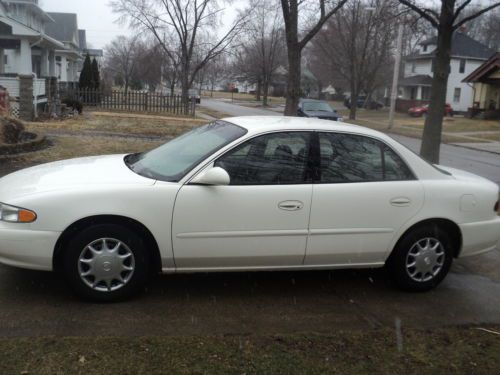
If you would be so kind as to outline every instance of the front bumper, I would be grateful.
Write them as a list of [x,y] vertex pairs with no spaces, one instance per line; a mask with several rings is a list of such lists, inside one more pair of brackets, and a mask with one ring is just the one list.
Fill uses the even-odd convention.
[[56,243],[61,233],[60,232],[40,231],[21,229],[4,228],[0,227],[0,263],[12,266],[29,269],[49,271],[53,269],[52,259]]
[[461,251],[458,257],[463,257],[481,254],[496,249],[500,244],[500,217],[494,218],[496,219],[486,221],[463,224],[459,225],[462,233],[462,238],[463,242]]

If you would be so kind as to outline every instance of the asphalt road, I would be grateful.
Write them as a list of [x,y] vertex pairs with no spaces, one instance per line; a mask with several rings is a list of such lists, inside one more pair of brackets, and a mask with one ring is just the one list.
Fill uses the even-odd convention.
[[[500,249],[480,256],[456,260],[446,280],[436,289],[428,293],[412,294],[401,292],[394,288],[382,270],[343,271],[230,273],[160,276],[152,280],[145,292],[134,300],[113,304],[95,304],[83,302],[71,294],[59,275],[0,266],[0,337],[63,336],[96,336],[196,335],[219,334],[235,335],[264,334],[268,335],[301,332],[329,332],[336,330],[394,327],[396,321],[400,320],[403,327],[438,327],[450,325],[500,323]],[[449,146],[442,146],[442,163],[465,169],[500,182],[500,156]],[[412,139],[399,138],[411,148],[418,148],[418,142]]]

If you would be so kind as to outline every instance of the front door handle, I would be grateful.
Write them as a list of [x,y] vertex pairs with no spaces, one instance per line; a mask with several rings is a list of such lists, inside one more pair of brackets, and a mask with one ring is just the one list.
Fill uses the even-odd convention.
[[410,205],[411,201],[409,198],[405,197],[398,197],[390,200],[391,205],[398,207],[405,207]]
[[290,211],[295,211],[299,210],[303,208],[303,203],[299,201],[283,201],[278,204],[278,207],[283,210]]

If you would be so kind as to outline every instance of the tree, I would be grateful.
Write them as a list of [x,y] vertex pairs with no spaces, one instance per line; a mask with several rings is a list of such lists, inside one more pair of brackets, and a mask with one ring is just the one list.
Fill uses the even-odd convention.
[[[176,60],[175,54],[179,51],[180,59],[179,71],[185,114],[189,109],[188,91],[201,69],[209,62],[224,52],[231,44],[236,35],[240,32],[244,24],[243,18],[239,17],[220,38],[213,38],[217,33],[217,26],[223,9],[219,6],[219,2],[215,0],[115,0],[110,3],[114,11],[121,16],[121,21],[128,21],[133,28],[149,31],[156,39],[164,51],[172,60]],[[173,34],[175,42],[173,45],[165,44],[164,33]],[[197,50],[200,57],[196,63],[192,62]],[[199,43],[201,38],[204,43]]]
[[129,88],[136,73],[140,54],[138,52],[138,48],[139,40],[137,36],[130,37],[118,36],[106,48],[107,53],[106,58],[106,69],[113,73],[114,77],[120,79],[125,89],[125,93],[128,93]]
[[92,62],[91,68],[92,74],[92,80],[94,84],[94,86],[92,86],[96,89],[99,89],[101,80],[100,75],[99,66],[97,60],[94,58]]
[[363,92],[369,96],[379,87],[386,83],[392,66],[392,43],[395,38],[395,26],[393,21],[397,8],[394,1],[380,0],[373,1],[361,0],[352,0],[330,18],[312,43],[311,52],[316,62],[327,65],[332,75],[339,79],[348,82],[351,98],[350,119],[355,119],[356,115],[358,96]]
[[92,65],[90,57],[91,56],[87,53],[80,76],[79,81],[79,87],[83,89],[89,89],[94,88],[94,82],[92,69]]
[[[345,4],[347,0],[339,0],[336,4],[332,4],[327,10],[327,3],[331,4],[325,0],[311,1],[305,0],[280,0],[282,8],[284,23],[285,23],[288,67],[287,87],[286,98],[285,115],[290,116],[296,116],[301,90],[301,59],[302,51],[309,42],[319,31],[327,20],[341,8]],[[308,26],[300,39],[299,20],[301,15],[309,19]],[[312,21],[313,15],[319,13],[319,17]],[[311,3],[316,3],[318,7],[311,7]]]
[[[451,46],[453,33],[468,22],[493,9],[500,6],[500,2],[493,3],[488,6],[481,6],[481,3],[476,4],[472,4],[472,0],[463,0],[460,2],[456,0],[440,0],[441,4],[440,9],[436,10],[428,7],[426,2],[419,3],[417,0],[399,0],[399,2],[426,20],[437,32],[437,46],[432,84],[431,89],[429,108],[425,122],[420,153],[422,157],[432,163],[439,163],[439,156],[442,132],[442,125],[448,80],[450,62],[451,60]],[[466,10],[471,12],[464,16]]]

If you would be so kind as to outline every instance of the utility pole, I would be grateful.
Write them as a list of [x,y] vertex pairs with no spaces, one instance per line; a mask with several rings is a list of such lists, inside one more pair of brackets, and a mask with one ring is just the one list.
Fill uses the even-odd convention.
[[389,123],[387,128],[391,129],[394,124],[395,108],[398,94],[398,86],[399,74],[401,62],[402,46],[402,42],[404,27],[403,22],[399,21],[397,38],[396,45],[396,52],[393,79],[390,100]]

